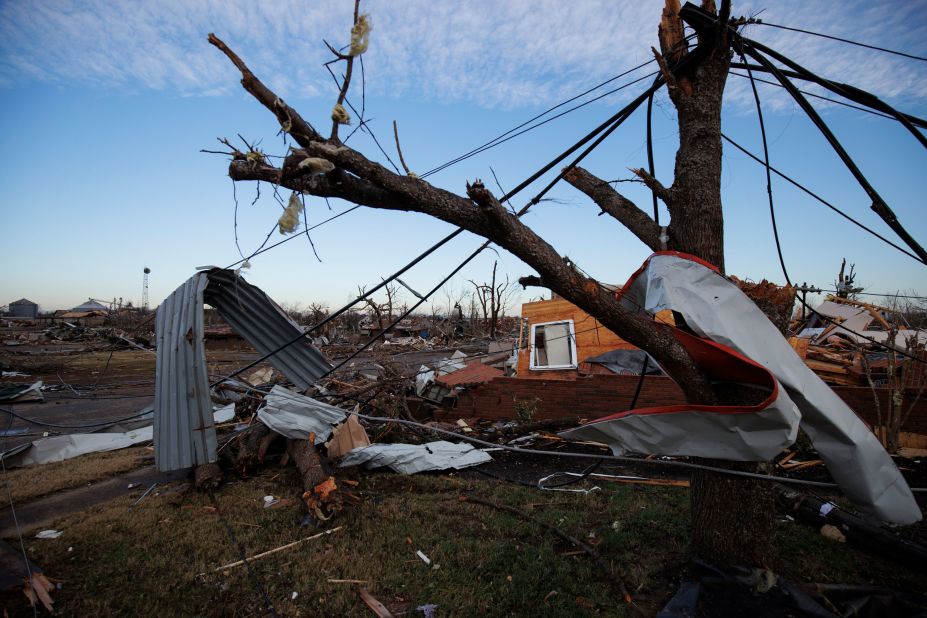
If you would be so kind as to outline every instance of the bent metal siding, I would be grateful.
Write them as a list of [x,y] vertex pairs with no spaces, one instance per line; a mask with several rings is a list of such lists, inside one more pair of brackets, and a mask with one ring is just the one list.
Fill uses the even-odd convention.
[[203,330],[203,294],[208,282],[206,273],[199,273],[177,288],[158,308],[156,318],[157,349],[154,424],[155,455],[157,468],[163,471],[178,470],[214,461],[216,456],[216,439],[205,358]]
[[[247,283],[233,271],[214,269],[195,275],[177,289],[158,307],[156,321],[157,349],[154,425],[154,439],[157,468],[162,471],[177,470],[216,461],[216,438],[205,358],[203,319],[204,300],[213,306],[232,327],[262,355],[273,351],[296,338],[302,332],[271,299],[258,288]],[[319,351],[303,339],[270,357],[269,362],[299,388],[304,389],[327,372],[332,366]]]
[[[298,337],[303,331],[283,312],[283,310],[260,289],[248,283],[234,271],[215,268],[208,272],[209,283],[204,293],[204,301],[214,307],[232,328],[263,355],[274,351]],[[267,360],[300,389],[305,389],[330,370],[332,366],[318,350],[306,339],[302,339],[275,354]]]

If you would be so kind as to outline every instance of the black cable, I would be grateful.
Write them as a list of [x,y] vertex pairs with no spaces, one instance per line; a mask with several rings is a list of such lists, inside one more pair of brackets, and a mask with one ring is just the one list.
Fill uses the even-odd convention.
[[640,375],[636,389],[628,408],[629,411],[635,409],[644,381],[645,376],[648,368],[649,355],[645,350],[644,353],[645,354]]
[[405,319],[410,315],[420,306],[426,302],[428,298],[442,287],[454,276],[492,243],[488,240],[483,243],[433,288],[419,299],[417,303],[411,307],[395,320],[382,329],[359,348],[338,364],[330,369],[317,379],[322,379],[336,371],[367,349],[374,343],[383,337],[401,321]]
[[863,43],[835,36],[797,28],[771,23],[761,20],[755,20],[753,23],[760,25],[806,34],[837,41],[861,47],[883,52],[908,58],[927,62],[927,58],[886,48]]
[[[784,275],[789,285],[791,286],[782,255],[782,250],[775,222],[774,206],[770,187],[769,191],[770,195],[769,205],[773,223],[775,242]],[[845,330],[852,333],[857,336],[876,344],[886,349],[923,363],[927,365],[927,361],[891,346],[851,330],[844,327]],[[770,166],[768,160],[768,153],[766,149],[765,129],[763,127],[762,115],[758,95],[754,85],[753,90],[756,99],[762,132],[764,145],[764,150],[767,154],[767,160],[763,163],[767,171],[767,178],[769,181],[769,172]],[[796,296],[800,303],[815,315],[832,324],[840,326],[839,323],[824,316],[812,308],[802,299]]]
[[[254,252],[247,257],[234,262],[225,268],[225,271],[253,258],[302,235],[302,233],[292,235],[271,245]],[[360,205],[355,205],[311,227],[304,231],[306,233],[330,222],[361,207]]]
[[[863,109],[867,112],[897,120],[896,116],[876,110],[887,105],[872,94],[846,84],[825,80],[816,76],[813,80],[805,74],[785,69],[779,69],[782,74],[790,78],[817,83],[826,89],[828,85],[836,85],[841,87],[840,94],[856,102],[869,107],[860,108],[838,100],[808,92],[803,90],[799,90],[803,95],[810,96],[855,109]],[[897,112],[913,125],[927,130],[927,120],[907,113]],[[770,73],[768,69],[761,65],[751,64],[750,68],[754,71]],[[731,62],[729,67],[733,68],[746,69],[746,64],[738,62]],[[769,83],[781,88],[783,86],[776,82],[763,82]],[[875,102],[876,109],[870,106]]]
[[[648,98],[647,111],[646,134],[648,165],[648,171],[651,177],[655,179],[655,169],[653,145],[652,134],[652,121],[653,93]],[[659,224],[658,198],[655,190],[651,188],[653,210],[654,214],[654,221],[658,226]]]
[[790,80],[783,75],[772,63],[755,48],[753,42],[743,38],[744,51],[770,70],[777,79],[783,85],[822,133],[828,142],[860,185],[873,201],[871,207],[886,223],[923,261],[927,262],[927,252],[907,231],[901,224],[892,210],[865,177],[839,142],[821,118],[807,100],[797,90]]
[[542,486],[538,483],[537,486],[542,489],[555,488],[561,487],[581,482],[587,478],[597,470],[602,464],[605,461],[604,458],[599,458],[598,460],[584,470],[579,475],[568,480],[553,484],[546,484]]
[[[654,74],[650,74],[607,92],[528,128],[511,137],[507,137],[512,133],[543,117],[551,112],[588,94],[655,61],[649,60],[601,83],[552,107],[470,151],[451,160],[425,173],[420,177],[424,178],[459,162],[499,145],[512,138],[539,127],[562,116],[617,92]],[[676,47],[686,46],[697,35],[694,33],[687,36]]]
[[[98,427],[116,424],[123,422],[140,418],[150,413],[150,411],[143,412],[135,415],[123,418],[87,424],[75,425],[64,425],[35,420],[19,414],[10,409],[4,408],[0,408],[0,412],[3,412],[33,425],[53,428],[70,429],[76,429]],[[146,397],[151,395],[142,395]]]
[[475,149],[422,175],[423,179],[448,167],[507,142],[526,133],[604,98],[657,74],[657,72],[652,72],[616,88],[608,91],[540,122],[510,135],[507,135],[518,128],[513,129],[506,133],[507,137],[498,137],[491,142]]
[[502,481],[516,484],[536,489],[540,489],[536,482],[529,482],[496,474],[487,470],[483,470],[478,466],[473,466],[472,470],[482,475]]
[[[880,293],[864,292],[855,292],[854,294],[858,295],[879,296],[884,297],[913,299],[920,300],[927,300],[927,297],[923,296],[909,295],[905,295],[890,293]],[[823,292],[832,292],[836,294],[837,290],[827,289],[822,289]]]
[[[894,121],[898,120],[890,115],[863,106],[857,105],[829,97],[813,93],[809,91],[799,89],[800,93],[806,96],[815,98],[858,111]],[[753,75],[754,81],[780,88],[784,87],[777,82],[763,79]],[[731,70],[729,74],[746,79],[750,79],[748,75]],[[745,66],[741,63],[730,63],[733,68],[735,64]],[[750,65],[752,69],[756,70],[756,65]]]
[[[791,280],[788,274],[782,252],[779,234],[775,214],[771,181],[771,176],[769,158],[768,145],[761,105],[757,89],[751,71],[748,66],[747,70],[751,86],[755,101],[760,129],[764,156],[764,166],[766,177],[769,209],[777,252],[781,268],[787,284],[791,286]],[[740,52],[741,58],[745,61],[742,49]]]
[[265,604],[265,608],[276,618],[278,615],[264,587],[258,578],[246,556],[244,549],[237,539],[232,528],[223,515],[220,507],[216,499],[213,490],[208,490],[209,497],[214,506],[218,518],[225,528],[229,537],[233,544],[237,549],[253,585],[262,597]]
[[761,51],[789,67],[796,72],[804,79],[810,81],[844,97],[890,115],[903,125],[923,146],[927,149],[927,137],[915,128],[910,120],[903,114],[871,93],[847,84],[832,81],[819,76],[782,54],[760,43],[741,37],[740,39],[756,50]]
[[[838,208],[806,187],[785,174],[774,167],[770,166],[770,170],[791,184],[796,187],[826,206],[834,212],[865,231],[912,258],[922,263],[927,263],[914,254],[890,240],[848,215]],[[730,138],[722,132],[722,138],[742,152],[763,166],[764,162],[758,157]]]

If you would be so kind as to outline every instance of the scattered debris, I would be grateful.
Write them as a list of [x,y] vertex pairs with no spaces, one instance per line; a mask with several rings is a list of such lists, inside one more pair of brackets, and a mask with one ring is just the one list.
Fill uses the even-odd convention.
[[63,533],[62,531],[51,529],[38,532],[35,536],[36,539],[56,539],[60,537]]

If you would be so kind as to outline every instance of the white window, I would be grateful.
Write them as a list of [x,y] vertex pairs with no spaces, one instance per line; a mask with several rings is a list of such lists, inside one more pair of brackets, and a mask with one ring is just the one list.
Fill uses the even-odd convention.
[[530,339],[530,369],[534,370],[557,369],[568,369],[577,368],[574,324],[572,320],[553,322],[532,325]]

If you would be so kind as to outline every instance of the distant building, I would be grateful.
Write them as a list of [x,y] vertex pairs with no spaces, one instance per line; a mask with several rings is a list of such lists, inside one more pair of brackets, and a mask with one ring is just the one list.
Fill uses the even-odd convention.
[[72,312],[78,312],[101,311],[108,313],[110,308],[89,298],[85,303],[71,309]]
[[36,318],[38,314],[38,304],[23,298],[9,304],[9,314],[11,317]]

